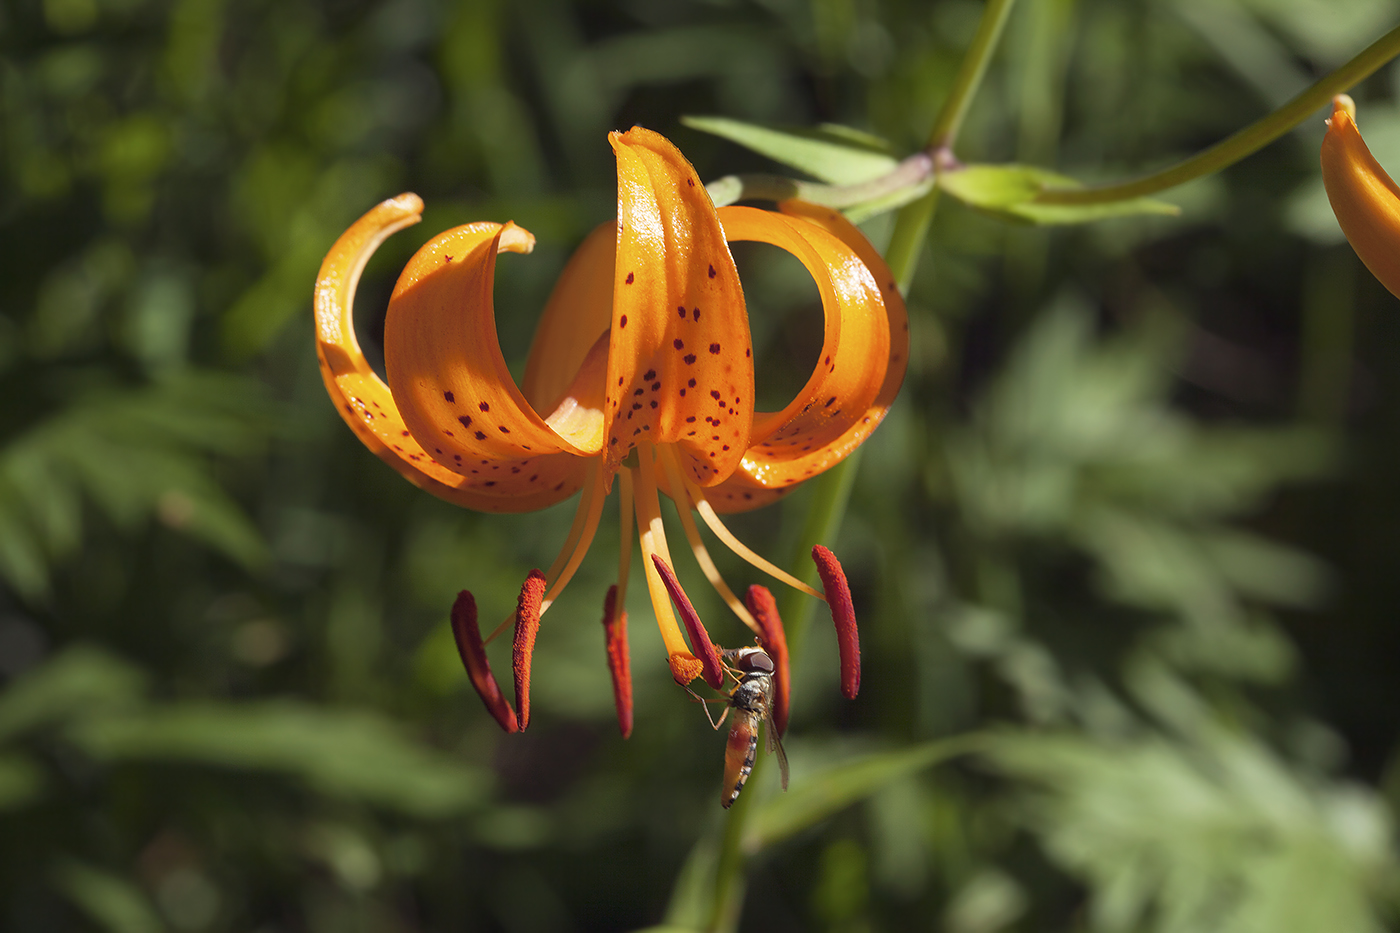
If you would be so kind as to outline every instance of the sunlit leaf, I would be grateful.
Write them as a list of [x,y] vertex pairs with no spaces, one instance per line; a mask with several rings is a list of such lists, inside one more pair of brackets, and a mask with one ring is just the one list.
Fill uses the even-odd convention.
[[960,738],[930,742],[911,749],[869,755],[814,774],[794,783],[788,792],[765,801],[755,809],[746,837],[746,845],[753,850],[761,849],[789,837],[879,790],[889,783],[922,769],[966,753],[977,744],[977,738]]
[[687,126],[722,137],[766,156],[783,165],[799,170],[828,183],[845,185],[866,182],[892,171],[899,164],[879,139],[845,127],[785,128],[768,127],[726,118],[688,116],[681,119]]
[[1077,735],[1006,735],[991,747],[990,759],[1004,774],[1033,784],[1031,822],[1054,862],[1091,884],[1091,928],[1104,931],[1135,930],[1175,933],[1205,929],[1226,933],[1262,930],[1303,933],[1320,930],[1379,931],[1382,897],[1397,868],[1389,848],[1390,820],[1376,795],[1359,787],[1305,779],[1252,739],[1213,728],[1191,745],[1153,736],[1107,744]]

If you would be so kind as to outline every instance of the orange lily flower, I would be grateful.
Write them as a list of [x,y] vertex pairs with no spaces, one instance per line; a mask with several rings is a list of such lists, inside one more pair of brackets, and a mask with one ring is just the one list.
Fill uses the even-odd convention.
[[1400,298],[1400,189],[1370,153],[1357,128],[1355,104],[1348,95],[1337,95],[1333,100],[1333,109],[1321,150],[1322,174],[1329,200],[1342,230],[1365,265],[1393,294]]
[[[379,204],[342,235],[324,260],[315,291],[318,353],[325,384],[341,415],[364,444],[416,485],[450,502],[485,512],[516,512],[544,508],[582,491],[565,546],[546,574],[535,571],[525,583],[515,617],[513,711],[489,671],[471,594],[463,591],[452,613],[454,632],[472,683],[502,727],[511,732],[528,725],[530,659],[540,618],[572,578],[591,542],[614,478],[620,489],[623,538],[617,585],[608,592],[603,625],[622,733],[632,728],[624,606],[635,519],[648,588],[675,681],[685,685],[701,674],[716,690],[724,684],[716,650],[677,582],[661,518],[659,491],[676,501],[685,535],[706,577],[780,665],[781,724],[786,718],[786,653],[771,595],[749,593],[750,610],[722,580],[700,537],[692,512],[741,557],[782,581],[831,602],[840,634],[844,692],[853,697],[859,680],[854,617],[844,576],[828,550],[816,555],[827,593],[819,593],[749,550],[728,531],[718,515],[770,504],[803,481],[839,463],[876,428],[901,385],[909,352],[906,313],[890,271],[858,230],[835,211],[792,200],[773,212],[735,205],[716,210],[693,168],[668,139],[636,127],[610,136],[618,170],[618,219],[592,232],[567,264],[543,312],[519,387],[506,367],[496,336],[492,291],[497,253],[531,251],[534,237],[512,223],[473,223],[438,234],[412,257],[392,293],[385,328],[386,384],[371,370],[353,334],[352,305],[359,274],[385,237],[420,220],[422,200],[408,193]],[[778,412],[755,411],[753,358],[743,293],[727,242],[744,240],[772,243],[798,257],[818,284],[826,320],[821,359],[798,396]],[[673,597],[691,636],[688,644],[670,609]]]

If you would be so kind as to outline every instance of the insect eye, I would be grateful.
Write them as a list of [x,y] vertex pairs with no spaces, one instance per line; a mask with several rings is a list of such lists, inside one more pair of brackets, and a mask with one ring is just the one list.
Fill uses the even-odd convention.
[[766,653],[760,652],[756,652],[745,660],[745,666],[751,671],[755,671],[770,674],[774,672],[774,665],[770,658]]

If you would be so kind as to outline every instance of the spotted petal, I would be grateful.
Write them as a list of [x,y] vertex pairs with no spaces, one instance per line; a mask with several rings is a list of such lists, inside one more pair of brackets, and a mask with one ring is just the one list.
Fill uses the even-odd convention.
[[909,339],[906,309],[888,267],[858,229],[836,211],[798,201],[783,202],[780,215],[741,207],[724,207],[719,213],[729,240],[757,240],[780,246],[802,261],[817,284],[824,304],[825,330],[822,353],[805,386],[782,412],[756,414],[751,447],[733,477],[706,494],[718,512],[742,511],[767,504],[794,485],[834,466],[856,449],[880,423],[902,384],[907,364]]
[[523,253],[533,247],[533,236],[512,224],[478,223],[451,229],[424,245],[405,267],[391,298],[385,329],[385,361],[389,384],[410,433],[450,469],[470,479],[472,487],[497,498],[494,510],[534,509],[569,496],[583,483],[584,458],[601,450],[602,352],[588,356],[560,407],[558,429],[533,409],[511,378],[497,340],[492,292],[496,254],[504,249]]
[[639,439],[677,444],[684,473],[703,487],[721,482],[736,469],[749,443],[753,409],[754,379],[750,336],[742,289],[713,205],[692,166],[668,140],[640,127],[610,136],[618,160],[618,231],[605,414],[608,464],[619,465]]
[[[389,389],[368,363],[355,336],[353,321],[354,296],[362,270],[379,245],[390,235],[419,221],[423,204],[415,194],[404,194],[377,205],[341,235],[326,256],[318,276],[315,293],[316,340],[322,375],[327,389],[343,419],[368,448],[414,484],[452,503],[482,511],[514,511],[540,508],[569,495],[579,487],[581,473],[570,457],[551,463],[524,475],[539,475],[536,486],[517,491],[489,478],[456,472],[436,459],[442,452],[425,450],[409,429]],[[509,474],[514,464],[495,463],[484,472]]]

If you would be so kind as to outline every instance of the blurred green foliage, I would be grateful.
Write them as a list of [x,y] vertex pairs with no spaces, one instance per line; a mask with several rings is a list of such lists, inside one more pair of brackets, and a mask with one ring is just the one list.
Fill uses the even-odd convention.
[[[519,581],[565,538],[569,505],[533,515],[480,517],[423,496],[362,450],[326,401],[311,349],[310,284],[334,236],[380,198],[413,189],[428,201],[425,223],[388,241],[361,285],[362,341],[373,354],[395,270],[427,236],[469,219],[515,220],[539,237],[535,254],[501,262],[497,322],[512,367],[522,364],[535,316],[571,248],[613,209],[608,130],[642,122],[674,138],[706,177],[779,170],[752,125],[808,128],[810,139],[864,140],[867,168],[921,147],[983,8],[976,0],[538,0],[7,0],[0,12],[0,655],[0,925],[9,930],[204,931],[605,930],[706,925],[722,823],[717,803],[722,741],[672,684],[646,607],[632,600],[638,728],[626,744],[617,737],[598,621],[616,544],[609,526],[539,637],[531,732],[503,737],[466,686],[444,619],[456,590],[470,586],[488,615],[512,606]],[[1367,931],[1394,927],[1397,686],[1400,525],[1400,314],[1340,241],[1317,182],[1322,116],[1242,164],[1163,196],[1181,212],[1054,229],[1006,223],[993,209],[1029,176],[1015,168],[942,202],[910,298],[914,348],[903,396],[865,454],[838,545],[861,611],[866,689],[854,705],[837,698],[834,639],[815,628],[795,677],[789,793],[760,771],[750,788],[741,927],[772,930]],[[957,146],[964,162],[1030,166],[1092,183],[1152,169],[1219,139],[1285,100],[1400,19],[1392,0],[1028,0],[1017,7]],[[740,249],[765,397],[783,400],[815,353],[816,292],[797,265],[763,249]],[[1357,90],[1362,125],[1381,161],[1400,169],[1400,99],[1393,67]],[[810,492],[733,524],[758,551],[785,560],[804,525]],[[816,147],[802,166],[817,179],[850,181],[862,171]],[[740,638],[715,598],[693,594],[719,640]],[[866,222],[877,246],[891,235],[886,214]],[[754,582],[750,571],[717,555],[731,581]]]

